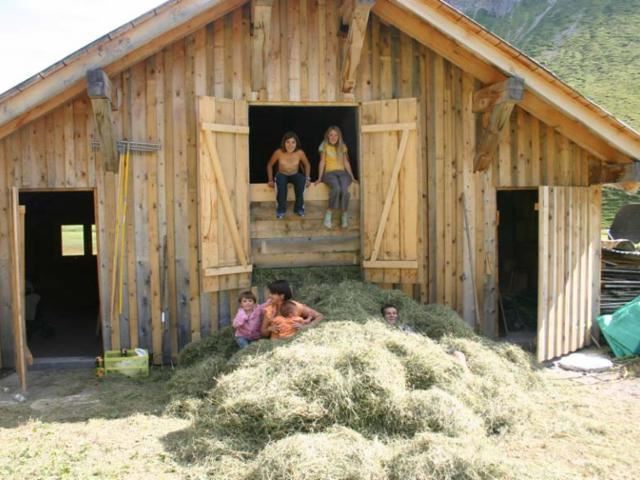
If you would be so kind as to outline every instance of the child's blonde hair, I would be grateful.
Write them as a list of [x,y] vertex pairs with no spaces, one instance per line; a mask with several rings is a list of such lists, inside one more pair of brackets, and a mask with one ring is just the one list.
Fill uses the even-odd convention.
[[336,158],[340,161],[342,161],[344,157],[345,147],[341,130],[338,126],[332,125],[326,131],[324,135],[324,145],[332,145],[329,140],[329,134],[333,129],[338,135],[338,142],[334,145],[336,150]]

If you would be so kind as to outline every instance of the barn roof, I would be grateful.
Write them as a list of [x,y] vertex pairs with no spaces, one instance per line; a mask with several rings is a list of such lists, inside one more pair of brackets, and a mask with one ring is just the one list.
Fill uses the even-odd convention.
[[[542,65],[509,44],[442,0],[377,0],[373,12],[383,20],[395,26],[470,73],[485,84],[497,82],[509,76],[519,76],[525,80],[525,94],[521,106],[603,160],[621,162],[640,159],[640,133],[565,83]],[[102,68],[110,75],[120,72],[160,50],[165,46],[187,35],[244,4],[247,0],[170,0],[107,34],[0,95],[0,139],[86,90],[85,76],[88,69]]]

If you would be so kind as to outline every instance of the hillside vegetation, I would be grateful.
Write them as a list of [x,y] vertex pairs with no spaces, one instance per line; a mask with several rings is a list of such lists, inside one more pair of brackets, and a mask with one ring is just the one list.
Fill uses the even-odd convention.
[[491,2],[467,0],[451,0],[452,4],[498,35],[537,60],[574,88],[636,129],[640,129],[640,51],[638,47],[640,18],[640,0],[496,0]]
[[[544,65],[565,82],[637,130],[640,126],[640,51],[638,44],[640,38],[640,0],[449,0],[452,4],[493,32]],[[631,195],[611,188],[604,188],[603,193],[603,205],[602,228],[608,229],[619,207],[628,203],[640,203],[640,194]]]

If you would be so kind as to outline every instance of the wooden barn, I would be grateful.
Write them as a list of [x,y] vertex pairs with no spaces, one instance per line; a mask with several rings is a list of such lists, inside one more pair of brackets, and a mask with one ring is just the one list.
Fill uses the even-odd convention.
[[[250,287],[253,267],[360,265],[368,281],[405,291],[421,301],[451,305],[479,332],[494,338],[509,329],[500,308],[509,292],[525,291],[533,298],[538,360],[548,359],[587,345],[599,304],[601,184],[637,180],[640,135],[555,77],[552,73],[440,0],[171,0],[81,49],[0,96],[0,345],[2,365],[19,367],[29,355],[23,352],[24,339],[34,357],[94,355],[105,349],[148,347],[155,364],[174,358],[186,343],[205,337],[229,319],[239,290]],[[306,217],[274,218],[274,193],[266,184],[265,164],[286,129],[296,130],[317,176],[318,144],[329,124],[342,127],[359,183],[353,184],[350,227],[326,229],[321,225],[329,191],[321,184],[306,191]]]

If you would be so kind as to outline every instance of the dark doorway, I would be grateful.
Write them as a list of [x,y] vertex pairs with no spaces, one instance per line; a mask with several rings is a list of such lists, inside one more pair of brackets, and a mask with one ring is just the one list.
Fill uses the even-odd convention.
[[280,146],[282,136],[288,131],[293,131],[298,135],[304,151],[309,159],[312,168],[311,175],[312,179],[316,181],[319,159],[318,148],[328,127],[334,125],[338,126],[342,131],[344,140],[348,148],[349,156],[354,173],[357,177],[358,144],[357,107],[333,106],[329,107],[321,106],[306,107],[288,106],[249,106],[249,115],[250,137],[249,143],[250,155],[250,183],[267,183],[266,165],[273,152]]
[[97,252],[93,192],[87,191],[67,192],[20,192],[19,202],[26,207],[25,224],[25,259],[26,293],[25,310],[28,344],[34,357],[96,356],[101,350],[100,331],[98,327],[99,297],[97,270]]
[[499,244],[499,282],[501,319],[499,331],[501,336],[506,336],[508,340],[533,350],[537,328],[538,261],[538,213],[536,209],[538,198],[538,190],[516,190],[512,191],[498,191],[497,196],[497,204],[499,212],[498,240]]

